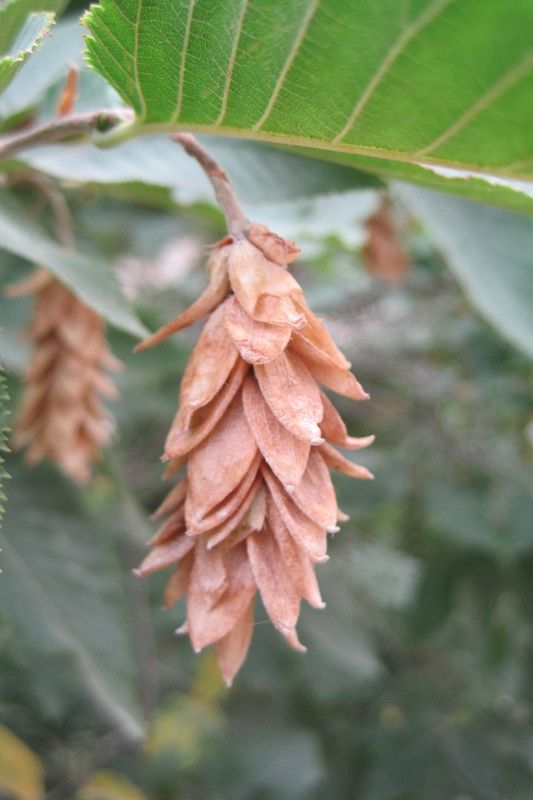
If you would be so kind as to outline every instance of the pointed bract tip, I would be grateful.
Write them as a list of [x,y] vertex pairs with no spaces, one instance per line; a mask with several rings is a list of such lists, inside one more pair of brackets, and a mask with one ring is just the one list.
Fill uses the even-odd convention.
[[375,435],[370,435],[365,437],[352,437],[348,436],[342,444],[339,444],[339,447],[352,450],[356,450],[365,448],[371,445],[375,440]]
[[302,644],[299,640],[296,629],[287,629],[284,631],[282,633],[285,639],[291,648],[298,652],[305,653],[307,652],[307,647]]
[[228,689],[232,687],[233,683],[233,680],[234,676],[229,676],[222,673],[222,677],[223,681]]
[[260,250],[270,260],[281,265],[286,265],[292,263],[298,256],[302,250],[292,241],[280,236],[272,231],[266,226],[262,224],[252,222],[249,226],[247,233],[249,241]]
[[222,239],[214,243],[204,245],[204,249],[209,250],[221,249],[222,248],[233,243],[235,238],[229,234]]

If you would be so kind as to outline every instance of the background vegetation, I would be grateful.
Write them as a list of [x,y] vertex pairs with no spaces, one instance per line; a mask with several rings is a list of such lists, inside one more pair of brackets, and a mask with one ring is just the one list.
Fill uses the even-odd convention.
[[[25,800],[299,800],[530,800],[533,781],[533,495],[531,489],[533,308],[530,123],[531,5],[521,0],[395,3],[271,3],[266,17],[258,2],[244,18],[241,5],[201,0],[182,60],[187,5],[156,1],[140,26],[136,63],[129,27],[137,3],[106,1],[92,16],[91,58],[102,74],[82,67],[76,111],[132,105],[138,118],[119,146],[99,150],[91,142],[48,144],[18,152],[0,163],[0,282],[6,286],[42,263],[107,318],[112,349],[127,367],[117,378],[121,398],[112,404],[117,433],[91,484],[80,492],[48,464],[30,470],[16,454],[8,454],[0,588],[0,796]],[[304,657],[289,651],[260,613],[248,661],[230,692],[221,685],[211,654],[192,655],[188,642],[173,636],[184,610],[161,611],[162,580],[131,577],[152,529],[148,515],[166,491],[157,459],[176,407],[180,377],[196,335],[194,331],[134,357],[135,338],[173,316],[203,287],[204,246],[225,235],[223,220],[198,169],[164,134],[176,123],[208,133],[239,133],[240,137],[202,140],[226,168],[249,216],[298,241],[304,250],[295,270],[314,310],[323,314],[373,400],[364,405],[341,404],[353,435],[377,434],[364,462],[378,477],[372,484],[337,479],[341,507],[352,518],[331,542],[331,560],[318,569],[327,609],[303,611],[300,636],[310,650]],[[82,63],[81,4],[75,4],[30,55],[64,3],[11,0],[0,7],[0,88],[2,136],[52,120],[70,62]],[[20,334],[30,316],[31,300],[0,298],[2,357],[10,400],[0,391],[3,408],[16,408],[29,349]],[[387,187],[398,237],[411,265],[385,281],[364,255],[369,220]],[[343,58],[357,68],[360,125],[347,131],[344,148],[322,149],[335,138],[345,93]],[[58,246],[54,219],[42,196],[42,179],[62,190],[73,218],[78,254]],[[270,102],[287,40],[300,32],[302,41],[277,102]],[[252,33],[271,46],[270,76],[246,49]],[[383,80],[373,80],[372,64],[384,61]]]

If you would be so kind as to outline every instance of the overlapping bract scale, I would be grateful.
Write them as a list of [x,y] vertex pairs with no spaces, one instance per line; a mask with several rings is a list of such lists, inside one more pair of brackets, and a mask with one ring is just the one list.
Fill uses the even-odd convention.
[[147,341],[146,347],[205,315],[209,314],[183,378],[179,409],[167,438],[164,457],[169,475],[186,470],[154,516],[166,518],[151,542],[152,549],[138,569],[140,575],[173,565],[165,596],[165,607],[187,594],[187,619],[177,632],[188,633],[195,651],[216,643],[219,665],[224,678],[229,685],[245,659],[252,635],[254,597],[258,591],[273,623],[293,649],[305,650],[295,632],[302,599],[317,608],[324,607],[313,567],[327,560],[327,533],[337,531],[337,522],[345,517],[338,507],[329,469],[336,469],[357,478],[372,478],[370,471],[346,458],[335,448],[357,449],[369,445],[374,437],[352,438],[320,384],[357,400],[368,397],[349,370],[350,366],[323,325],[307,307],[300,286],[279,261],[286,254],[289,263],[298,250],[260,225],[250,227],[250,239],[224,240],[211,255],[210,284],[199,301]]
[[37,270],[30,278],[9,288],[11,297],[36,291],[32,320],[26,335],[32,345],[32,353],[26,375],[21,407],[15,426],[13,440],[15,447],[26,448],[26,460],[32,464],[47,458],[56,463],[63,472],[81,485],[91,479],[93,463],[100,459],[102,449],[110,439],[114,428],[113,423],[101,401],[101,397],[114,398],[119,393],[106,371],[120,369],[121,365],[108,348],[103,322],[99,315],[43,270]]

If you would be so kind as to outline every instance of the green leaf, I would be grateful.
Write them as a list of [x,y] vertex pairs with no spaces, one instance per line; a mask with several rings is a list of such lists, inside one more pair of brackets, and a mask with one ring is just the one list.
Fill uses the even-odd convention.
[[[27,58],[40,44],[45,34],[49,31],[54,19],[53,14],[47,13],[31,14],[27,21],[9,49],[0,59],[0,93],[11,83],[19,69]],[[0,9],[0,25],[3,23]]]
[[94,259],[78,252],[71,252],[60,246],[50,239],[43,230],[29,220],[23,210],[16,207],[8,193],[4,192],[0,200],[0,247],[33,263],[47,268],[60,280],[66,284],[80,298],[115,326],[136,336],[142,337],[146,335],[146,331],[134,314],[122,293],[113,273],[110,268],[97,258]]
[[[370,157],[385,168],[389,161],[416,167],[423,164],[515,178],[533,175],[533,105],[529,102],[533,67],[530,31],[533,25],[533,7],[529,0],[513,0],[512,11],[498,0],[419,0],[408,4],[385,0],[267,0],[215,2],[211,0],[154,0],[149,4],[136,0],[104,0],[84,17],[92,35],[87,42],[89,61],[136,111],[137,122],[119,135],[186,128],[332,153]],[[449,178],[435,176],[435,184],[445,186]],[[494,187],[495,199],[502,192]]]
[[[18,162],[68,182],[121,186],[133,182],[171,189],[178,204],[214,201],[212,187],[200,169],[181,148],[164,136],[148,136],[140,140],[127,142],[119,148],[101,149],[89,143],[63,144],[33,148],[19,156]],[[333,165],[258,143],[210,137],[206,144],[228,173],[242,202],[251,203],[285,201],[383,184],[379,178],[345,165]],[[60,23],[54,33],[20,74],[0,100],[0,116],[12,115],[34,104],[48,87],[63,77],[69,63],[74,62],[80,66],[79,95],[76,105],[77,111],[108,107],[120,102],[111,87],[94,71],[84,67],[81,28],[77,20]],[[14,165],[5,163],[7,170]]]
[[114,772],[101,770],[93,774],[87,782],[78,791],[76,795],[76,800],[147,800],[146,795],[126,777]]
[[70,65],[80,63],[83,46],[82,29],[77,18],[67,22],[61,22],[52,29],[51,35],[46,37],[31,59],[26,62],[13,81],[0,98],[0,118],[5,119],[35,105],[46,90],[56,81],[60,80],[64,81]]
[[7,0],[0,8],[0,93],[4,90],[15,77],[19,69],[29,56],[41,43],[44,36],[53,24],[55,15],[61,11],[66,4],[67,0]]
[[26,22],[28,15],[39,12],[50,12],[54,14],[59,14],[67,4],[68,0],[5,0],[0,7],[0,53],[5,53],[8,49],[12,48],[16,39]]
[[29,689],[41,696],[46,707],[60,713],[78,703],[80,689],[105,718],[131,739],[136,740],[142,735],[136,694],[137,670],[128,629],[129,611],[113,530],[86,517],[70,484],[47,469],[41,468],[28,473],[18,472],[13,484],[2,543],[2,577],[0,583],[0,605],[3,619],[12,640],[11,653],[16,653]]
[[397,188],[400,194],[418,218],[425,224],[432,239],[442,251],[450,267],[463,286],[473,304],[504,336],[528,355],[533,357],[533,261],[531,255],[533,251],[533,218],[489,208],[459,199],[405,185]]
[[[71,182],[121,186],[130,183],[141,183],[171,189],[177,203],[214,202],[212,187],[200,169],[182,149],[165,136],[148,136],[139,140],[127,142],[119,148],[101,149],[89,143],[59,144],[34,148],[20,154],[17,161],[54,177]],[[220,137],[211,137],[204,143],[227,171],[242,203],[277,202],[382,185],[380,178],[344,165],[333,165],[258,143],[237,141]],[[61,22],[0,100],[0,117],[12,115],[34,104],[54,82],[62,80],[70,62],[78,63],[80,69],[76,110],[90,110],[115,105],[119,99],[109,85],[83,62],[83,40],[79,20]],[[54,100],[50,105],[55,106],[58,87],[54,87]],[[5,164],[6,169],[12,168],[12,164]]]
[[166,699],[164,705],[152,719],[148,739],[146,743],[146,752],[152,764],[152,771],[169,759],[177,762],[182,766],[201,765],[204,751],[208,740],[222,730],[223,718],[217,705],[194,693],[189,694],[174,694]]
[[34,752],[8,728],[0,724],[0,790],[7,791],[8,795],[16,800],[39,800],[43,797],[44,785],[44,771],[40,760]]

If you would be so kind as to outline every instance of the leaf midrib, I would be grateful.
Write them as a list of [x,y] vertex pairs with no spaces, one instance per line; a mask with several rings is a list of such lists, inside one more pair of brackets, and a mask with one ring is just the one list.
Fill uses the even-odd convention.
[[498,167],[426,156],[421,157],[415,153],[377,148],[370,146],[336,143],[326,140],[269,132],[227,127],[214,124],[170,123],[144,123],[137,121],[120,127],[98,138],[95,144],[107,148],[140,136],[155,134],[169,134],[183,131],[262,142],[275,145],[321,150],[335,154],[357,155],[379,159],[387,159],[419,167],[432,166],[454,169],[475,173],[481,176],[492,176],[518,180],[530,181],[532,176],[519,174],[516,169],[533,162],[533,159]]

